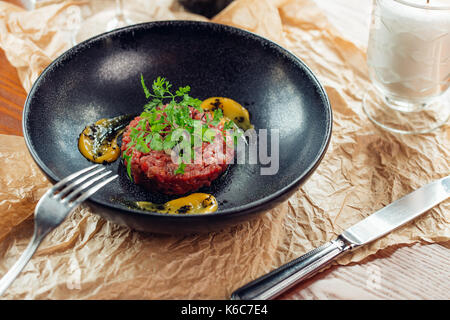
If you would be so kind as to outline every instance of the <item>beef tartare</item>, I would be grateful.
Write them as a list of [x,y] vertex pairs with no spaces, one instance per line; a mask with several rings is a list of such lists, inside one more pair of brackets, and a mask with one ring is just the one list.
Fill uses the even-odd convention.
[[[167,150],[153,150],[149,142],[148,147],[148,151],[137,148],[133,144],[132,133],[147,131],[146,136],[151,135],[151,129],[148,124],[144,130],[140,126],[140,122],[143,118],[139,116],[132,120],[123,134],[121,150],[125,155],[131,157],[125,160],[125,165],[128,165],[127,161],[131,161],[131,173],[133,181],[151,191],[158,191],[167,194],[183,194],[197,190],[205,186],[210,186],[211,182],[219,177],[227,168],[234,156],[234,148],[226,143],[218,134],[212,142],[203,141],[200,148],[192,150],[196,157],[201,157],[201,161],[197,161],[193,159],[192,163],[183,163],[183,171],[179,170],[180,164],[173,161],[173,149],[169,152]],[[210,113],[200,112],[193,107],[189,107],[190,115],[191,119],[200,120],[204,125]],[[219,133],[223,132],[224,128],[223,122],[215,126],[212,124],[208,125],[211,129],[215,129]],[[164,138],[168,138],[166,133]],[[217,145],[222,143],[222,147]],[[163,106],[161,110],[166,109]]]
[[142,85],[147,98],[153,98],[144,108],[143,112],[129,123],[123,135],[121,148],[123,160],[130,178],[135,183],[143,186],[147,189],[173,195],[179,195],[198,190],[203,187],[208,186],[224,172],[232,161],[234,156],[234,150],[233,137],[226,136],[226,131],[236,127],[233,122],[224,117],[221,108],[203,110],[200,106],[202,101],[192,98],[188,94],[190,87],[179,88],[174,95],[170,91],[171,85],[163,78],[158,78],[152,84],[153,94],[148,90],[142,78]]

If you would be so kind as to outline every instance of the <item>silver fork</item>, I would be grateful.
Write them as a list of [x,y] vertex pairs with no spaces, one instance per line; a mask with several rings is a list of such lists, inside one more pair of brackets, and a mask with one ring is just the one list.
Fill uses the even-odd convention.
[[19,259],[3,277],[0,281],[0,296],[3,294],[20,273],[31,258],[47,234],[63,222],[64,219],[85,200],[111,181],[118,177],[118,175],[109,176],[108,178],[100,182],[100,180],[108,176],[112,171],[100,173],[106,169],[95,165],[73,173],[56,184],[45,193],[39,201],[35,209],[34,221],[35,219],[34,233],[29,244]]

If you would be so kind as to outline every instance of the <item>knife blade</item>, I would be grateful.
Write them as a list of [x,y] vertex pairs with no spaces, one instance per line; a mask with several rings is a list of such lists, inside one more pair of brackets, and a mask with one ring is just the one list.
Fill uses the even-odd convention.
[[335,239],[319,247],[238,289],[232,293],[231,299],[238,300],[262,300],[274,298],[287,290],[301,281],[312,276],[341,255],[349,251],[354,250],[375,240],[391,232],[416,218],[436,205],[450,197],[450,175],[430,183],[410,193],[379,210],[347,229]]
[[383,236],[419,216],[423,213],[432,208],[437,204],[447,199],[450,195],[450,176],[446,177],[431,183],[407,195],[379,210],[358,223],[347,229],[342,234],[343,238],[355,245],[363,245]]

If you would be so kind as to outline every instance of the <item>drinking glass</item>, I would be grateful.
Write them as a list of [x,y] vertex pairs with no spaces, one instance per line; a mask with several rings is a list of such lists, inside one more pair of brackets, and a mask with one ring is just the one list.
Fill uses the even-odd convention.
[[24,7],[25,9],[30,10],[34,10],[36,7],[36,5],[38,2],[42,2],[39,0],[22,0],[21,3]]
[[367,55],[367,60],[370,78],[373,85],[366,94],[363,101],[363,109],[371,121],[382,128],[396,133],[411,134],[430,132],[446,123],[450,116],[450,31],[450,0],[373,0],[373,8]]
[[113,5],[112,0],[104,1],[95,0],[91,4],[94,8],[98,8],[100,12],[85,18],[76,37],[76,41],[77,43],[92,37],[98,34],[137,23],[148,21],[148,17],[145,13],[134,10],[124,10],[124,0],[115,0]]

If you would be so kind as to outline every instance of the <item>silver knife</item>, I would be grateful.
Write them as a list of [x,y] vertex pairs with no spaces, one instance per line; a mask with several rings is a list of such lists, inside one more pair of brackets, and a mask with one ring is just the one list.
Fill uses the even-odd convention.
[[431,183],[407,195],[379,210],[347,229],[335,239],[321,246],[261,277],[234,291],[230,298],[234,300],[264,300],[274,298],[303,280],[312,276],[345,252],[356,249],[373,241],[389,233],[416,218],[436,205],[450,197],[450,175]]

